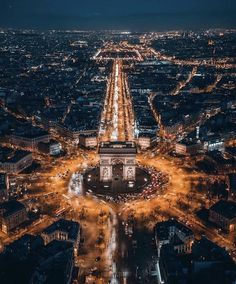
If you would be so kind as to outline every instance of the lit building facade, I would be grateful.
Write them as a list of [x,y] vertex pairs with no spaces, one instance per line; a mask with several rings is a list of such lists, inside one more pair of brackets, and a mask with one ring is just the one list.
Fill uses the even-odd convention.
[[81,134],[79,137],[79,145],[85,148],[96,148],[98,144],[98,140],[97,135],[96,133],[93,133],[89,134]]
[[3,202],[0,206],[0,213],[1,227],[1,231],[7,234],[12,230],[16,228],[21,224],[27,220],[27,214],[25,206],[21,203],[17,201],[14,200],[12,201]]
[[80,240],[80,224],[76,222],[68,220],[62,219],[60,219],[45,229],[43,231],[41,235],[44,241],[45,245],[46,245],[54,240],[64,241],[71,242],[73,245],[75,254],[76,256],[78,252],[78,248]]
[[18,173],[22,171],[31,165],[33,161],[32,153],[27,151],[17,150],[19,151],[11,151],[11,150],[5,155],[4,153],[4,157],[1,159],[0,160],[0,170],[10,174],[14,174]]

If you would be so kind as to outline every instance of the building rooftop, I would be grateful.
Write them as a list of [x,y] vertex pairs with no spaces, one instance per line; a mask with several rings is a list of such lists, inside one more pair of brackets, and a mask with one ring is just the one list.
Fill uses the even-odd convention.
[[156,138],[156,134],[151,132],[152,133],[148,132],[140,132],[138,136],[140,138]]
[[30,154],[30,152],[29,151],[19,150],[15,150],[10,148],[2,147],[0,149],[0,163],[15,163],[17,162],[26,156]]
[[5,252],[9,254],[14,253],[14,255],[18,257],[20,259],[22,259],[26,257],[31,253],[37,250],[42,248],[44,244],[43,239],[39,236],[38,235],[36,236],[28,234],[23,235],[23,236],[7,246],[6,247]]
[[236,217],[236,202],[230,201],[220,200],[212,206],[211,206],[210,210],[211,210],[219,214],[228,219],[232,219]]
[[49,139],[51,140],[48,142],[39,142],[38,145],[46,145],[47,146],[60,144],[61,143],[53,139]]
[[229,179],[229,181],[230,189],[236,191],[236,171],[235,173],[231,173],[228,175]]
[[77,237],[80,231],[80,224],[76,222],[68,220],[62,219],[59,220],[55,222],[45,229],[44,229],[42,233],[45,234],[51,234],[56,231],[60,231],[67,232],[68,234],[68,239],[77,239]]
[[236,157],[236,147],[227,147],[226,150],[230,155],[231,153],[231,155]]
[[56,283],[61,284],[68,283],[70,276],[71,271],[73,267],[73,248],[71,244],[65,241],[60,241],[54,240],[40,251],[39,255],[39,259],[41,256],[41,260],[36,267],[33,275],[31,279],[31,283],[39,283],[43,274],[44,278],[43,283]]
[[49,135],[49,133],[42,129],[38,127],[32,127],[32,126],[27,124],[23,124],[22,127],[18,127],[13,133],[12,135],[15,136],[24,138],[29,139],[35,139],[40,137]]
[[102,154],[107,154],[111,153],[116,154],[128,153],[132,154],[136,154],[137,150],[136,145],[134,142],[114,141],[115,142],[101,142],[100,146],[99,147],[99,153]]
[[7,175],[4,173],[0,173],[0,190],[5,190],[7,187]]
[[97,137],[97,132],[94,132],[90,133],[81,133],[79,137],[85,137],[83,138],[92,137]]
[[179,222],[175,219],[171,219],[169,220],[157,223],[156,227],[155,228],[155,233],[156,237],[160,240],[165,240],[170,239],[170,229],[172,232],[171,228],[175,227],[175,230],[181,231],[185,236],[189,236],[193,235],[193,231],[183,224]]
[[231,259],[230,258],[227,252],[224,248],[220,247],[219,246],[208,239],[204,237],[199,240],[196,240],[193,244],[192,251],[193,249],[193,255],[195,259],[206,261],[211,260],[215,260],[224,261],[224,259],[229,261]]
[[168,279],[168,283],[173,284],[185,284],[187,283],[186,278],[185,280],[186,276],[184,273],[184,266],[183,264],[177,256],[177,252],[174,250],[173,246],[169,244],[166,244],[162,246],[161,251],[161,259],[160,261],[162,265],[160,266],[161,272],[161,274],[166,275],[167,275]]
[[68,283],[71,275],[71,271],[73,267],[73,247],[72,243],[64,241],[53,241],[49,244],[45,246],[43,240],[39,235],[35,236],[26,234],[6,247],[4,251],[0,255],[0,266],[1,264],[0,275],[1,283],[59,283]]
[[11,201],[4,202],[0,204],[0,211],[3,211],[3,215],[1,215],[5,218],[6,218],[23,209],[25,209],[25,208],[24,204],[20,203],[20,202],[15,200],[11,200]]
[[187,146],[192,146],[199,145],[197,140],[195,139],[184,139],[180,141],[177,143]]

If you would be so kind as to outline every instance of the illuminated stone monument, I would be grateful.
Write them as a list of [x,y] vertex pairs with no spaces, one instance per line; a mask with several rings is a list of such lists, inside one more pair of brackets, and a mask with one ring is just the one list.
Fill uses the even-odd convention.
[[119,179],[121,174],[124,181],[135,181],[136,177],[136,152],[137,154],[136,144],[133,142],[122,142],[116,141],[114,142],[102,142],[99,147],[100,163],[100,182],[108,182],[119,177]]

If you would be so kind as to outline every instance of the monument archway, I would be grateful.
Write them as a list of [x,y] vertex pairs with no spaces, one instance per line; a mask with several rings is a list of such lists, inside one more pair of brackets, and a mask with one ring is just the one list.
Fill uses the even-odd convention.
[[[135,181],[136,177],[136,152],[137,154],[136,144],[133,142],[102,142],[99,147],[100,163],[100,181],[107,182],[111,181],[115,178],[121,178],[126,181]],[[118,176],[116,177],[116,175],[120,175]]]

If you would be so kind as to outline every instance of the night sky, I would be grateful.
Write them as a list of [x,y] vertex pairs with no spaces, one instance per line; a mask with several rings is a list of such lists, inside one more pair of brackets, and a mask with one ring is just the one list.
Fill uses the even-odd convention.
[[180,28],[187,29],[217,27],[236,27],[236,0],[116,0],[20,0],[0,0],[0,27],[27,28],[36,28],[40,29],[57,28],[68,29],[66,28],[91,29],[117,29],[140,30],[159,30],[176,29]]

